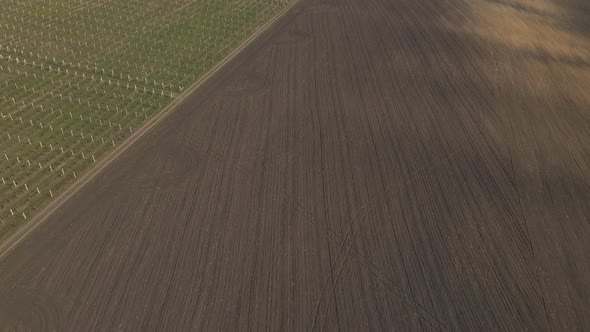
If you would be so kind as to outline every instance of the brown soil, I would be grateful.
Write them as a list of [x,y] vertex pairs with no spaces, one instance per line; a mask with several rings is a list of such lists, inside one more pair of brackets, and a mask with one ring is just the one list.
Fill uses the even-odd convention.
[[572,10],[547,0],[494,1],[426,0],[306,0],[291,11],[43,223],[0,263],[0,323],[12,329],[99,330],[475,330],[585,330],[590,328],[590,95],[590,37],[563,23],[573,19]]
[[0,71],[0,83],[4,84],[5,81],[9,81],[17,75],[15,75],[7,73],[1,73]]

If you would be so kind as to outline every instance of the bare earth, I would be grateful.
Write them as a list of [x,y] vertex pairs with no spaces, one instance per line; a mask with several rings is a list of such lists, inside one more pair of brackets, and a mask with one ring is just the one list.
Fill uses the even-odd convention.
[[590,13],[585,1],[512,0],[396,0],[303,0],[263,35],[44,222],[0,263],[0,329],[78,331],[99,330],[176,331],[247,330],[589,330],[590,326],[590,26]]

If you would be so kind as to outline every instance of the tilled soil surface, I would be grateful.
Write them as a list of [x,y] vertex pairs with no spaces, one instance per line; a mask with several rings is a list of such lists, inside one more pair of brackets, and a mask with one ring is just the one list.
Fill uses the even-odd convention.
[[590,330],[590,34],[587,28],[588,8],[583,1],[401,0],[304,0],[170,115],[49,218],[0,263],[0,328],[31,330],[156,330],[160,331],[265,330]]

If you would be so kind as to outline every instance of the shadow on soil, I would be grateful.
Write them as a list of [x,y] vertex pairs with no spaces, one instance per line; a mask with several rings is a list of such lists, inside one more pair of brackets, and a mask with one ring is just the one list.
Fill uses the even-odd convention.
[[577,33],[590,38],[590,1],[584,0],[567,0],[569,1],[564,1],[563,6],[565,6],[568,16],[567,21],[563,22]]

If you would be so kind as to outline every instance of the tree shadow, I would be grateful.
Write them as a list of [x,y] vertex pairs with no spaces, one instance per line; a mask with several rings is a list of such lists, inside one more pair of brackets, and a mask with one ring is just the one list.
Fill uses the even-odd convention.
[[589,62],[580,56],[574,55],[556,55],[552,54],[543,48],[541,47],[537,47],[533,49],[518,49],[517,53],[518,52],[526,57],[545,63],[554,63],[573,67],[580,68],[590,68],[590,62]]
[[485,1],[496,4],[502,6],[508,7],[517,11],[523,13],[534,15],[547,18],[554,16],[546,12],[533,7],[521,3],[517,3],[511,2],[504,0],[485,0]]
[[560,1],[558,5],[563,8],[565,12],[564,16],[553,14],[526,4],[521,2],[516,2],[513,0],[484,0],[487,2],[515,10],[520,13],[532,15],[536,16],[540,18],[553,20],[561,27],[567,30],[574,32],[583,36],[590,36],[590,2],[583,0],[570,0]]
[[577,33],[587,37],[590,36],[590,2],[583,0],[569,0],[564,2],[565,7],[567,12],[567,21],[563,23],[565,24]]

